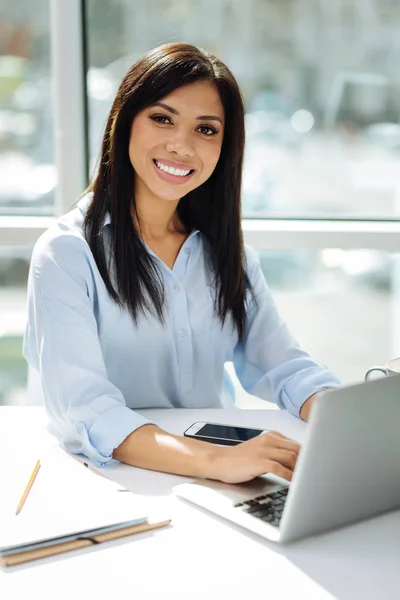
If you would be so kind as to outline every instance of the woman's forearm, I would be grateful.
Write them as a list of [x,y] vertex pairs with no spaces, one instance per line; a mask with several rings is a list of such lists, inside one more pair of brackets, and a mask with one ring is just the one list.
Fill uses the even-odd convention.
[[144,425],[133,432],[114,450],[113,457],[127,464],[146,469],[194,477],[214,479],[228,483],[239,483],[249,481],[265,473],[273,473],[287,480],[291,480],[300,447],[298,443],[273,430],[232,447],[224,447],[181,436],[176,436],[166,432],[154,425]]
[[130,434],[113,452],[113,457],[122,462],[134,466],[146,469],[196,477],[213,478],[212,467],[218,448],[209,443],[180,436],[176,436],[166,432],[154,425],[149,424],[141,427]]

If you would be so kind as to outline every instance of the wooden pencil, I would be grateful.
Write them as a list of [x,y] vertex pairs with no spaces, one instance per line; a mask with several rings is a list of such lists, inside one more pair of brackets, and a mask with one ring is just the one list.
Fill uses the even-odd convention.
[[37,460],[37,461],[31,475],[16,509],[16,515],[18,515],[22,509],[24,505],[28,495],[31,489],[37,475],[38,471],[40,467],[40,460]]

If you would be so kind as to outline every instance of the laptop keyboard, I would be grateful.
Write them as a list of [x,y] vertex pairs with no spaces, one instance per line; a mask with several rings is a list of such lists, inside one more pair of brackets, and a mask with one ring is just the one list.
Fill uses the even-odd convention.
[[274,526],[278,527],[281,519],[289,487],[285,487],[277,491],[256,497],[234,505],[237,508]]

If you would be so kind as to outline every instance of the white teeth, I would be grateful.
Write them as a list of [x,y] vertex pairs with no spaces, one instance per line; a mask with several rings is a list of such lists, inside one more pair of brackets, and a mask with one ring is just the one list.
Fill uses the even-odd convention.
[[189,174],[190,173],[190,169],[188,170],[176,169],[172,167],[165,165],[159,161],[155,161],[157,166],[159,169],[176,176],[185,176]]

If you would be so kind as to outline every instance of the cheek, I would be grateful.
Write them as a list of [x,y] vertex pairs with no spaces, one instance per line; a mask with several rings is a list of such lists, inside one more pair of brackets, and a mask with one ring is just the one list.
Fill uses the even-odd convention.
[[129,154],[130,160],[133,166],[138,165],[143,161],[143,159],[146,155],[147,150],[151,145],[152,140],[146,127],[139,124],[132,126],[129,144]]
[[221,145],[216,145],[211,148],[207,148],[204,157],[203,163],[207,171],[210,173],[214,170],[218,162],[221,152]]

